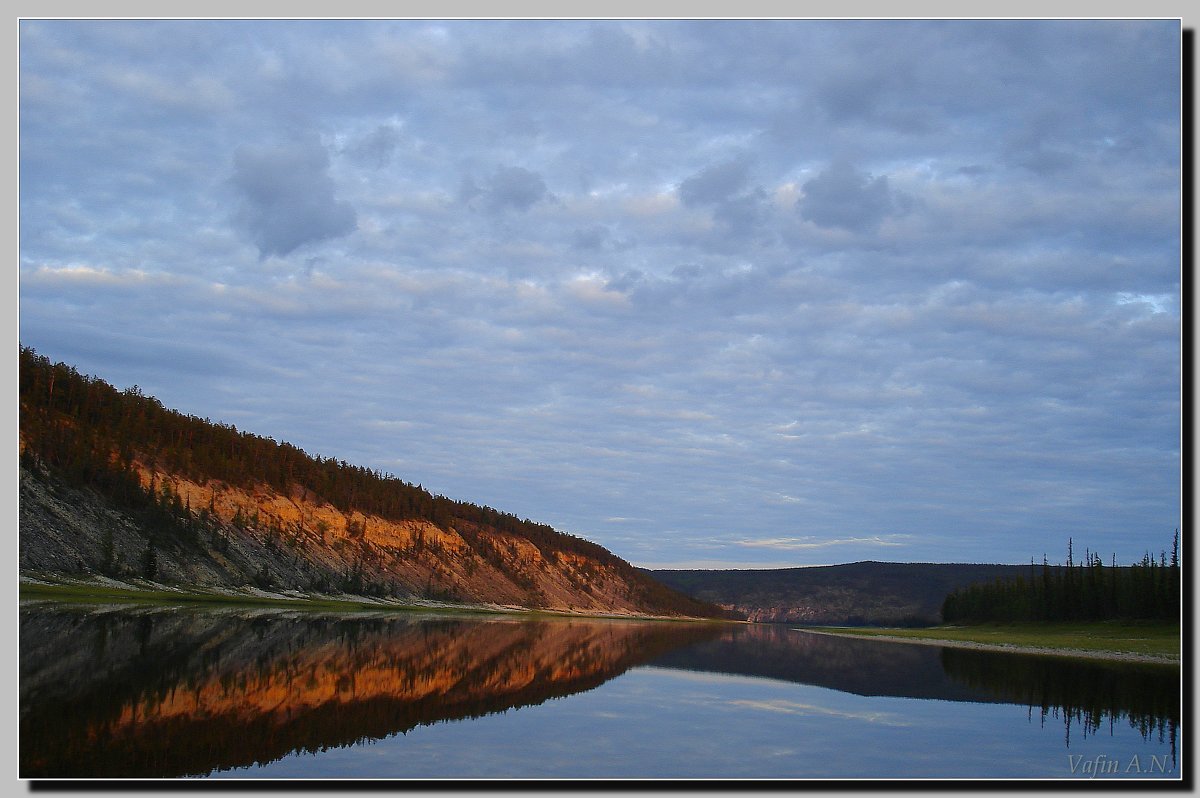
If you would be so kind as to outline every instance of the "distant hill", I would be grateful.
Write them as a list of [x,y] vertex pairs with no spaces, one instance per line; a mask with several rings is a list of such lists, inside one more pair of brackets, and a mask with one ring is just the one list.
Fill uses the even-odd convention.
[[166,582],[180,585],[243,587],[324,595],[340,593],[600,613],[712,617],[721,611],[669,589],[597,544],[511,514],[438,495],[393,476],[331,458],[313,456],[292,445],[170,410],[135,387],[123,391],[23,347],[20,351],[20,568],[22,575],[57,574]]
[[975,564],[891,563],[869,561],[842,565],[758,570],[646,570],[654,579],[699,600],[716,604],[754,621],[834,625],[917,625],[939,623],[943,601],[950,592],[971,584],[1030,574],[1029,565]]

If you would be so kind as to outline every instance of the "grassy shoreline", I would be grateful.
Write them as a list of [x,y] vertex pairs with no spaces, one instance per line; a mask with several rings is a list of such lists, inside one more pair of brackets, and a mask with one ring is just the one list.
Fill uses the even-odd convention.
[[891,641],[964,646],[983,649],[1162,662],[1179,664],[1180,658],[1180,628],[1178,624],[1149,622],[1101,622],[1093,623],[988,624],[966,626],[945,626],[926,628],[826,627],[805,627],[801,630],[829,634],[870,637]]
[[190,587],[178,587],[152,583],[134,585],[126,583],[104,584],[83,580],[64,580],[40,576],[20,580],[19,599],[37,599],[81,603],[131,603],[161,605],[189,604],[280,608],[309,611],[424,613],[473,614],[496,616],[519,616],[523,618],[560,618],[690,622],[725,622],[718,619],[573,612],[512,606],[495,606],[419,600],[377,599],[360,596],[340,597],[310,594],[290,595],[264,591],[208,590]]

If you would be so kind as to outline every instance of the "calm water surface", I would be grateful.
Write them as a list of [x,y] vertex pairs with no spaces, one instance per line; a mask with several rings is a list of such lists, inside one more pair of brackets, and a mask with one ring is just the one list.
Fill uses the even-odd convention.
[[311,614],[280,610],[109,607],[23,601],[20,613],[20,776],[26,778],[663,778],[840,779],[953,778],[1180,779],[1180,669],[1176,666],[1135,666],[812,635],[782,627],[562,619],[544,620],[437,615]]

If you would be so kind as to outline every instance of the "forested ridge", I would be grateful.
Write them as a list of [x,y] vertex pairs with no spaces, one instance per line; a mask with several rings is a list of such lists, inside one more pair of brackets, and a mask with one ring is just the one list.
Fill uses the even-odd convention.
[[[471,552],[465,570],[473,573],[477,562],[486,562],[535,594],[530,576],[512,565],[513,553],[497,545],[497,540],[518,538],[530,542],[548,562],[560,562],[565,555],[580,558],[582,572],[572,578],[585,579],[593,565],[603,566],[629,584],[632,598],[649,609],[674,614],[714,615],[717,610],[659,584],[598,544],[495,509],[437,495],[395,476],[330,457],[314,456],[291,444],[170,409],[135,386],[121,391],[99,378],[81,374],[71,365],[52,361],[28,347],[21,347],[19,369],[21,464],[35,474],[47,469],[73,486],[97,491],[153,531],[143,557],[145,576],[154,576],[153,555],[164,534],[209,544],[219,552],[227,535],[209,507],[194,507],[174,493],[167,483],[144,485],[138,471],[140,465],[206,485],[213,481],[247,489],[265,486],[285,497],[299,490],[347,514],[346,533],[361,540],[364,530],[354,513],[397,522],[423,521],[462,537]],[[348,568],[340,587],[388,592],[382,581],[368,583]],[[239,515],[233,521],[234,527],[250,528],[256,519]],[[290,533],[292,542],[314,530],[296,529]],[[286,530],[272,529],[273,539],[284,539]]]
[[971,586],[952,592],[945,600],[942,611],[945,622],[990,622],[1145,620],[1180,620],[1180,593],[1179,538],[1176,530],[1170,555],[1163,549],[1156,560],[1147,550],[1141,561],[1128,566],[1118,566],[1114,556],[1107,567],[1098,553],[1087,550],[1081,562],[1074,561],[1073,540],[1068,540],[1068,557],[1066,566],[1049,566],[1044,557],[1041,566],[1029,565],[1027,574]]
[[1069,540],[1067,564],[895,563],[872,562],[776,569],[678,570],[647,571],[656,579],[693,597],[727,607],[757,622],[850,626],[917,626],[994,621],[1089,621],[1117,619],[1173,620],[1179,617],[1180,577],[1177,537],[1170,553],[1162,551],[1155,557],[1148,553],[1134,565],[1104,564],[1097,553],[1086,551],[1082,562],[1076,562]]
[[816,625],[925,626],[938,623],[944,598],[954,589],[1019,574],[1025,566],[998,564],[942,563],[893,563],[868,561],[838,565],[772,569],[714,570],[655,570],[648,573],[669,586],[700,599],[727,607],[756,621]]
[[70,365],[55,363],[27,348],[22,348],[20,373],[21,429],[26,439],[26,456],[35,456],[83,483],[120,481],[119,473],[130,470],[135,452],[167,470],[195,479],[218,479],[238,486],[260,481],[283,493],[295,484],[303,485],[337,508],[396,520],[423,519],[440,526],[458,518],[525,537],[541,549],[575,551],[593,557],[609,553],[597,544],[514,515],[437,495],[389,474],[329,457],[313,456],[288,443],[238,430],[235,426],[187,415],[164,407],[158,399],[143,395],[137,385],[122,392],[100,379],[80,374]]

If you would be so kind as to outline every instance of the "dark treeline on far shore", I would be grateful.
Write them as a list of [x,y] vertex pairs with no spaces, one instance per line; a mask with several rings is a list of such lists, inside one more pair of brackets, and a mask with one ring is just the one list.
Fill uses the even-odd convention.
[[1098,554],[1088,551],[1081,562],[1073,562],[1072,541],[1068,541],[1068,561],[1066,566],[1050,566],[1044,558],[1040,567],[1031,563],[1029,575],[974,585],[954,591],[944,601],[942,612],[945,623],[1052,621],[1157,620],[1178,620],[1180,609],[1180,574],[1178,554],[1178,533],[1176,529],[1170,555],[1163,551],[1156,560],[1148,551],[1141,561],[1129,566],[1117,566],[1114,558],[1106,567]]

